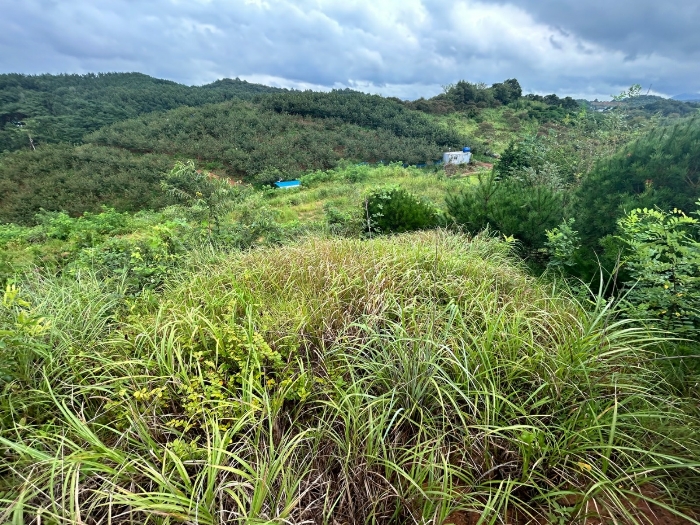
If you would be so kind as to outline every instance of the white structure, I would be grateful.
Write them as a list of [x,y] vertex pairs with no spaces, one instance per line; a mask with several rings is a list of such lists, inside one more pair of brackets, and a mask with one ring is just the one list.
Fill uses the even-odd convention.
[[466,147],[462,151],[454,152],[445,152],[443,155],[443,164],[445,165],[454,164],[452,165],[464,164],[469,163],[472,154],[471,153],[470,148]]

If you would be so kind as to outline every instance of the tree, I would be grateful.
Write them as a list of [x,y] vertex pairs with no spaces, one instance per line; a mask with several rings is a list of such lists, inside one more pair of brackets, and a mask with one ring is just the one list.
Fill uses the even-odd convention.
[[564,195],[560,187],[545,180],[535,170],[530,169],[500,181],[494,173],[479,176],[479,183],[475,186],[467,188],[457,195],[447,195],[446,200],[448,211],[455,221],[474,234],[488,227],[494,229],[507,236],[513,236],[519,240],[526,249],[535,249],[543,247],[546,239],[546,231],[553,228],[562,221],[564,210]]
[[640,84],[633,84],[628,90],[624,91],[624,90],[618,95],[611,95],[612,99],[616,101],[620,101],[640,96],[642,88]]
[[501,83],[497,83],[492,85],[493,94],[495,99],[500,101],[504,105],[517,100],[522,96],[522,89],[517,79],[509,79]]
[[197,170],[193,161],[184,162],[178,161],[162,182],[161,187],[170,196],[189,207],[193,215],[203,223],[207,230],[209,239],[211,240],[213,230],[218,233],[222,216],[231,209],[241,195],[241,189],[233,185],[229,179],[222,179],[210,173]]
[[614,156],[604,162],[600,162],[590,174],[584,178],[576,192],[576,221],[581,233],[581,241],[590,249],[597,249],[599,240],[607,235],[614,235],[617,222],[627,211],[638,208],[679,209],[689,214],[694,208],[694,204],[700,196],[700,149],[697,145],[700,140],[700,119],[692,119],[673,126],[657,129],[626,146]]

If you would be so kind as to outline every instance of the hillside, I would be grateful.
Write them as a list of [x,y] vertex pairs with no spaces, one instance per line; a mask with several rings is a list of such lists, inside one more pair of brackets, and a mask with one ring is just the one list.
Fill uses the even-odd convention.
[[[157,112],[116,123],[84,136],[81,146],[58,145],[0,155],[0,222],[30,223],[40,208],[51,211],[67,210],[74,215],[87,211],[97,211],[101,205],[111,206],[123,212],[161,206],[159,180],[177,158],[191,158],[216,174],[259,184],[267,184],[281,179],[297,177],[307,172],[334,168],[343,159],[356,162],[404,162],[414,164],[440,159],[443,151],[456,148],[471,142],[467,135],[397,102],[364,94],[343,92],[318,94],[289,93],[268,102],[266,96],[252,101],[232,101],[195,107],[183,107],[165,112]],[[309,101],[313,116],[291,106],[300,100]],[[63,191],[67,184],[71,189],[72,199]],[[280,107],[280,101],[286,101],[291,107]],[[374,113],[371,121],[365,116]]]
[[22,224],[32,224],[39,210],[54,211],[65,211],[76,217],[86,211],[99,211],[104,204],[122,211],[135,212],[146,209],[159,209],[168,202],[158,187],[164,172],[172,167],[172,159],[164,155],[136,155],[121,149],[95,146],[90,144],[75,146],[59,144],[44,146],[35,151],[22,151],[0,157],[0,223],[11,222]]
[[277,92],[282,90],[235,79],[224,79],[205,86],[191,87],[137,73],[105,73],[81,75],[42,75],[34,76],[15,74],[0,74],[0,152],[29,148],[31,137],[35,146],[60,142],[79,143],[85,134],[112,123],[156,111],[162,111],[183,106],[197,106],[234,99],[247,99],[257,94]]
[[[402,161],[414,163],[441,158],[443,149],[459,147],[467,138],[460,134],[442,127],[420,113],[407,110],[397,103],[382,99],[391,111],[384,113],[378,110],[371,122],[365,121],[358,111],[321,113],[322,104],[315,104],[311,115],[279,108],[271,109],[267,97],[258,103],[232,102],[199,108],[181,108],[168,113],[156,114],[116,124],[85,137],[89,142],[127,149],[131,151],[177,154],[202,161],[222,164],[228,175],[250,177],[267,169],[277,169],[292,177],[306,171],[333,167],[339,159],[375,162],[381,160],[387,162]],[[352,97],[360,99],[360,104],[369,112],[377,105],[371,96],[357,93]],[[338,100],[329,100],[334,94],[316,94],[326,104],[335,108]],[[288,98],[299,96],[295,93]]]
[[[349,91],[268,93],[143,113],[84,134],[79,145],[59,141],[0,155],[0,523],[222,524],[227,523],[476,525],[480,523],[575,525],[597,521],[626,525],[699,523],[700,463],[700,284],[699,119],[622,105],[596,113],[558,96],[521,96],[513,79],[490,87],[461,81],[430,101],[407,102]],[[474,161],[457,167],[434,163],[444,150],[471,145]],[[269,183],[298,176],[301,186],[276,190]],[[236,81],[222,81],[200,89],[243,87]]]
[[507,244],[494,239],[430,232],[371,240],[311,238],[285,246],[232,254],[205,249],[192,252],[160,292],[130,298],[124,280],[104,280],[89,271],[8,287],[0,312],[0,327],[14,346],[0,346],[0,378],[7,394],[0,398],[0,503],[18,524],[40,514],[45,521],[135,523],[360,523],[468,523],[470,519],[548,522],[557,515],[572,519],[595,513],[626,524],[653,511],[668,523],[684,512],[698,487],[697,417],[665,381],[648,331],[615,319],[604,301],[588,312],[572,298],[528,276],[510,254]]

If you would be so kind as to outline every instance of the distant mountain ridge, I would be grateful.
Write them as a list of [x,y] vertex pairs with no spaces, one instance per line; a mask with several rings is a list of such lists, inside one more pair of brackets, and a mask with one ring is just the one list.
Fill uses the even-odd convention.
[[686,101],[700,101],[700,93],[684,93],[671,97],[675,100]]

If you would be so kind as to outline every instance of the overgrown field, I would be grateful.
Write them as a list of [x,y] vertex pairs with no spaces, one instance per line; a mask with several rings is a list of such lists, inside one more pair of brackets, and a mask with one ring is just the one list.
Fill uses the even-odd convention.
[[[631,88],[623,103],[607,113],[591,112],[587,101],[523,93],[516,78],[488,86],[460,80],[436,97],[409,102],[345,90],[326,93],[284,91],[230,79],[193,89],[139,75],[0,76],[0,330],[0,524],[225,524],[618,525],[700,524],[700,246],[699,120],[696,105],[643,96]],[[470,145],[476,162],[458,168],[435,162],[444,151]],[[301,178],[301,188],[276,191],[273,182]]]
[[366,240],[311,238],[288,245],[235,253],[203,249],[192,251],[160,289],[131,296],[120,278],[98,278],[87,269],[57,278],[41,275],[7,288],[0,312],[0,379],[4,393],[0,398],[0,523],[222,524],[227,523],[600,523],[585,519],[598,514],[611,523],[643,523],[653,510],[665,524],[692,510],[700,490],[700,422],[696,404],[669,385],[658,349],[662,335],[621,320],[604,300],[584,307],[555,285],[528,276],[513,258],[508,244],[488,237],[473,238],[437,231]]

